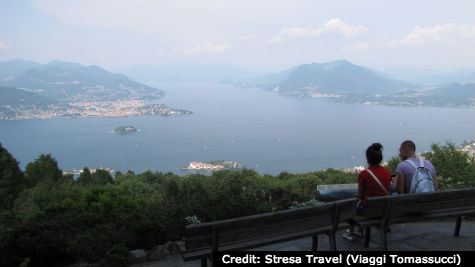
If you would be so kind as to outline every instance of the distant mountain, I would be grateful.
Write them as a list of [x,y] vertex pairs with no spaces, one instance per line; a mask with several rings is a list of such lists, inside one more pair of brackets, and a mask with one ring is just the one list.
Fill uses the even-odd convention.
[[444,97],[450,97],[471,98],[475,98],[475,84],[473,83],[454,83],[447,86],[436,88],[427,92],[434,95],[438,95]]
[[36,68],[42,65],[33,61],[19,59],[15,59],[13,60],[4,62],[0,62],[0,81],[2,81],[9,80],[27,70],[32,68]]
[[6,87],[0,87],[0,120],[14,118],[22,115],[24,110],[30,110],[31,114],[40,112],[44,112],[48,110],[53,106],[54,106],[56,110],[67,107],[67,104],[62,104],[58,103],[58,101],[29,92],[22,90],[14,88]]
[[[90,66],[86,67],[76,63],[57,61],[53,61],[44,65],[26,61],[10,61],[8,62],[1,62],[0,66],[17,70],[15,74],[7,79],[0,80],[0,86],[14,87],[35,93],[39,95],[62,101],[110,101],[122,99],[156,99],[163,96],[164,92],[158,89],[132,81],[122,74],[113,74],[97,66]],[[27,66],[31,66],[25,70],[24,70]]]
[[288,78],[298,67],[293,67],[293,68],[275,73],[259,76],[251,79],[249,80],[256,83],[269,84],[275,83],[276,84]]
[[30,105],[46,108],[49,105],[58,103],[58,101],[29,92],[19,89],[7,87],[0,87],[0,107],[9,106],[13,106],[17,107],[23,105],[27,106]]
[[147,83],[150,82],[174,81],[178,82],[187,81],[194,81],[201,82],[218,81],[234,79],[247,79],[255,76],[261,74],[261,73],[244,69],[231,64],[219,63],[213,64],[188,65],[150,66],[142,66],[138,65],[125,69],[119,69],[119,71],[139,81]]
[[338,60],[333,62],[305,64],[280,72],[242,81],[233,81],[233,85],[247,87],[254,86],[288,96],[322,98],[335,102],[405,106],[418,106],[425,105],[449,107],[474,107],[474,83],[457,83],[438,87],[434,89],[434,83],[421,85],[396,79],[389,75],[366,67],[353,64],[346,60]]
[[446,107],[474,107],[475,103],[474,99],[475,95],[475,84],[473,83],[460,84],[459,82],[448,86],[444,86],[429,90],[417,90],[409,89],[400,91],[394,94],[380,97],[372,97],[356,98],[342,97],[336,101],[343,102],[362,103],[379,104],[405,106],[417,106],[426,105]]
[[[306,96],[311,96],[316,94],[347,95],[382,95],[395,93],[400,90],[417,88],[417,85],[389,78],[388,76],[365,67],[359,66],[345,60],[340,60],[327,63],[320,63],[304,64],[285,72],[272,76],[284,78],[277,82],[269,82],[264,88],[271,89],[283,95]],[[253,80],[265,80],[264,76]]]
[[443,86],[444,85],[448,85],[454,83],[460,83],[475,82],[475,73],[473,69],[465,69],[454,71],[444,71],[428,69],[422,69],[400,68],[394,68],[386,71],[387,74],[396,79],[402,80],[415,83],[422,84],[427,84]]

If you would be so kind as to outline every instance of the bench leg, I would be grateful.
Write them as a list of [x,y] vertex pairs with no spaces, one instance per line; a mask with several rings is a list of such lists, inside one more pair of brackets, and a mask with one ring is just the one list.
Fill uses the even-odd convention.
[[460,232],[461,222],[462,218],[461,217],[457,217],[456,222],[456,224],[454,232],[454,236],[457,237],[459,236]]
[[387,228],[382,226],[381,228],[380,226],[381,243],[381,247],[382,251],[387,251]]
[[365,232],[364,237],[365,235],[364,245],[365,247],[369,247],[370,238],[371,236],[371,227],[365,227]]
[[328,235],[330,243],[330,247],[331,251],[336,251],[336,244],[335,233],[330,234]]
[[213,267],[217,266],[215,260],[214,262],[215,255],[214,251],[210,256],[210,263],[211,267]]
[[201,267],[207,267],[207,257],[205,256],[201,258]]
[[316,235],[312,237],[312,251],[317,251],[318,249],[318,235]]

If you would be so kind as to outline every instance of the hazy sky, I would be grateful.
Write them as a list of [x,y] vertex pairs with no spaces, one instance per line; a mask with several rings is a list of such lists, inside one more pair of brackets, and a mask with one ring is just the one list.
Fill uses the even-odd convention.
[[76,62],[86,65],[99,65],[109,69],[125,68],[137,64],[143,65],[229,63],[253,70],[280,70],[304,63],[323,62],[339,59],[347,59],[357,64],[383,70],[395,67],[426,68],[452,70],[462,68],[474,68],[475,27],[475,1],[471,0],[407,0],[320,0],[232,0],[48,0],[0,0],[0,62],[16,58],[28,59],[44,63],[55,59]]

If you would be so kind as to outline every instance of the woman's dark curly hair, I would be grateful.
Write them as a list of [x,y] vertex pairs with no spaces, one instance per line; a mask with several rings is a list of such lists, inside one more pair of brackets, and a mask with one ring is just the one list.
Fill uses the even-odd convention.
[[372,145],[368,147],[366,151],[366,155],[367,161],[370,166],[379,166],[383,158],[382,152],[383,150],[383,146],[379,143],[373,143]]

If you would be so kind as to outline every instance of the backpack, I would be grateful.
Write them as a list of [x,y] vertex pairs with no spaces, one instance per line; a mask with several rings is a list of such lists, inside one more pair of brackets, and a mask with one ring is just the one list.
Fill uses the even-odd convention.
[[409,193],[413,193],[430,192],[435,191],[435,188],[432,176],[430,172],[427,168],[424,167],[424,160],[420,157],[419,160],[420,165],[419,167],[412,161],[408,159],[406,162],[410,163],[416,170],[412,178],[410,186],[410,190]]

